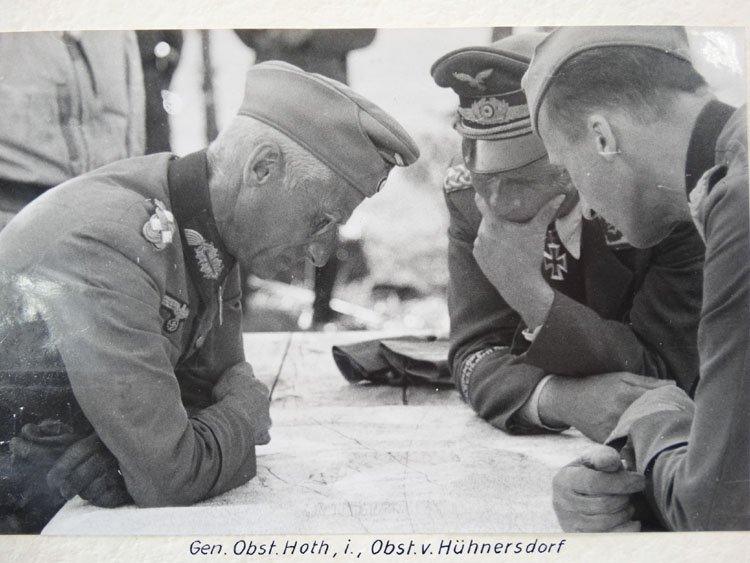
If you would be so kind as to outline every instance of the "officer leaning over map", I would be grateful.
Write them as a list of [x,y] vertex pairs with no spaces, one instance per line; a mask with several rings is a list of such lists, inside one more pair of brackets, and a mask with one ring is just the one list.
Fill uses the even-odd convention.
[[532,131],[528,108],[520,83],[536,45],[546,36],[540,32],[509,36],[488,46],[468,47],[446,54],[431,67],[437,85],[454,89],[460,100],[455,128],[463,138],[463,162],[449,169],[445,182],[445,197],[450,212],[449,243],[451,346],[449,361],[457,388],[480,416],[499,428],[516,433],[559,431],[573,425],[593,440],[604,441],[622,412],[644,392],[672,380],[689,393],[697,381],[696,333],[700,307],[703,244],[691,222],[684,222],[653,248],[635,249],[619,232],[600,217],[589,215],[562,167],[550,165],[541,139]]
[[608,215],[638,248],[660,243],[674,231],[676,225],[692,217],[705,242],[704,292],[697,342],[701,375],[692,401],[675,387],[650,391],[631,404],[607,441],[618,450],[602,445],[562,469],[555,478],[553,489],[556,514],[565,531],[631,531],[638,528],[640,516],[631,505],[629,494],[643,489],[662,526],[675,530],[750,530],[750,248],[748,203],[747,107],[734,108],[718,100],[693,65],[687,37],[683,27],[561,27],[539,46],[524,81],[535,128],[544,139],[552,161],[566,167],[578,187],[595,208]]
[[[342,84],[284,63],[270,62],[251,67],[240,112],[209,148],[180,158],[164,153],[117,162],[58,186],[25,208],[0,235],[0,293],[12,314],[0,318],[0,330],[19,346],[1,348],[4,365],[18,368],[0,373],[0,405],[6,413],[0,462],[4,531],[38,529],[66,499],[78,494],[98,504],[112,507],[131,498],[141,506],[185,505],[241,485],[256,475],[255,445],[269,442],[268,389],[256,379],[243,354],[238,262],[252,271],[257,264],[302,247],[317,266],[325,263],[334,247],[336,225],[345,222],[358,204],[378,191],[393,167],[413,164],[419,153],[413,141],[395,120]],[[50,493],[40,500],[41,489]]]

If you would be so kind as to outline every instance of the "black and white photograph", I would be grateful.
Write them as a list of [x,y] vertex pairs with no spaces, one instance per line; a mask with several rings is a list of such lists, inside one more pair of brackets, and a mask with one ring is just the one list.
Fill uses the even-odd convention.
[[[475,534],[593,532],[750,531],[750,277],[745,28],[633,25],[552,27],[168,29],[0,32],[0,534],[71,536],[259,536],[219,548],[195,538],[195,554],[304,555],[351,557],[346,542],[289,545],[272,535]],[[449,540],[429,547],[431,555],[512,554],[518,545]],[[408,539],[399,544],[377,539],[363,556],[418,554]],[[525,553],[558,554],[564,544],[530,538]]]

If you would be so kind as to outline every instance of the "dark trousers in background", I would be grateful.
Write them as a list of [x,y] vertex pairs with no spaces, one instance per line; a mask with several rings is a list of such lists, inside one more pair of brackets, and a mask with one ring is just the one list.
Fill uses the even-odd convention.
[[315,268],[314,281],[314,291],[313,314],[312,319],[313,325],[325,323],[334,320],[335,314],[330,305],[333,291],[339,269],[339,260],[335,252],[326,264],[321,267]]
[[46,186],[6,180],[0,178],[0,230],[2,230],[13,217],[25,206],[50,188],[52,186]]

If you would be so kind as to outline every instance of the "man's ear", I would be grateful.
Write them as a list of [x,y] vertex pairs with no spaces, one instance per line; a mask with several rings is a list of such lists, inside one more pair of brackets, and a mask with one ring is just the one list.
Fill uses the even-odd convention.
[[248,185],[254,187],[261,187],[270,184],[283,177],[284,171],[284,165],[283,154],[279,145],[272,141],[264,141],[253,149],[246,161],[243,170],[243,185]]
[[620,152],[615,134],[609,121],[602,114],[593,114],[588,117],[587,122],[588,135],[591,141],[594,145],[595,151],[607,161],[612,161]]

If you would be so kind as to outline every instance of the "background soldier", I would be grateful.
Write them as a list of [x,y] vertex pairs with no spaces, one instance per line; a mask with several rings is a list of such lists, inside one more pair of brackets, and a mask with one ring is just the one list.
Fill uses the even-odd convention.
[[25,205],[52,187],[85,172],[120,159],[142,155],[144,151],[144,87],[135,33],[131,31],[60,32],[0,33],[0,182],[0,230]]

